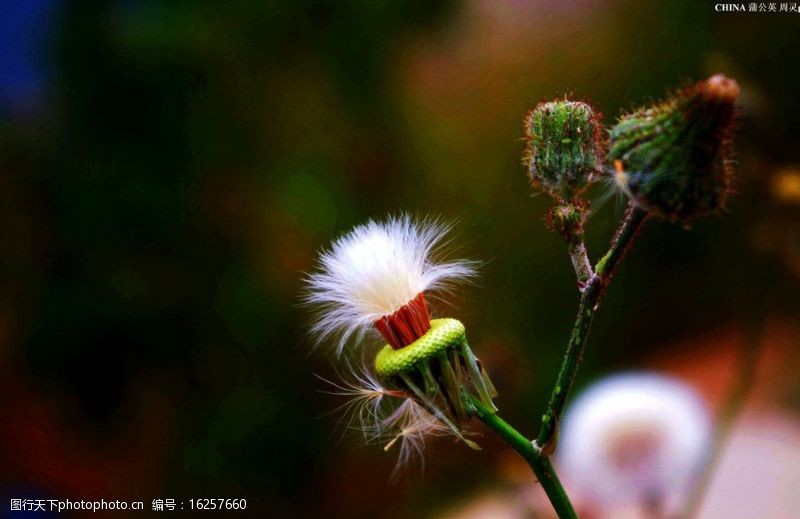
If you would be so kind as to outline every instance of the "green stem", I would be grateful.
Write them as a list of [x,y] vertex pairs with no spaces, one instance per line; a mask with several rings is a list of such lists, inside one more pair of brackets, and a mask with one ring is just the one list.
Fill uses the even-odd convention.
[[588,214],[588,203],[579,198],[571,201],[562,201],[555,205],[548,213],[546,220],[548,228],[559,233],[566,243],[572,264],[576,274],[578,285],[582,291],[594,273],[589,258],[584,241],[584,224]]
[[604,257],[599,260],[595,268],[595,274],[602,279],[604,284],[607,284],[613,276],[616,268],[632,244],[635,238],[641,230],[649,217],[648,213],[638,207],[637,205],[631,204],[627,209],[623,220],[617,230],[612,241],[610,248]]
[[594,317],[605,289],[620,262],[647,220],[648,214],[631,203],[628,208],[624,218],[614,236],[609,250],[597,264],[592,276],[583,291],[573,329],[555,385],[548,403],[536,441],[545,456],[549,456],[554,451],[557,438],[558,423],[577,374]]
[[591,278],[593,274],[592,268],[584,242],[582,234],[574,240],[576,241],[568,241],[568,250],[573,267],[575,271],[579,287],[584,287]]
[[559,518],[577,518],[577,515],[548,457],[543,455],[540,449],[519,432],[497,415],[495,411],[481,402],[478,398],[470,395],[470,403],[473,413],[527,461],[541,484]]

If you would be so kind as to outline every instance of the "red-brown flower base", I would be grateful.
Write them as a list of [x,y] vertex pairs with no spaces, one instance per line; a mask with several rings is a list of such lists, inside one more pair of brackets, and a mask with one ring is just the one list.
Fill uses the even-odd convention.
[[423,293],[421,292],[416,297],[389,316],[385,316],[375,321],[374,325],[391,346],[395,349],[399,349],[412,343],[427,332],[431,328],[429,310]]

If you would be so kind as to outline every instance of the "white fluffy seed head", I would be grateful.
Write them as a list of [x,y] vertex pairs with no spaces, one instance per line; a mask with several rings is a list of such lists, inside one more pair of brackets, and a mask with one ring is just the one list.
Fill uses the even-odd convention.
[[683,500],[709,447],[711,426],[709,413],[697,394],[689,387],[677,380],[650,373],[630,373],[612,376],[595,384],[577,398],[566,414],[562,425],[557,458],[566,480],[573,490],[607,510],[630,506],[656,506],[666,513]]
[[321,253],[318,271],[306,277],[307,289],[304,301],[320,310],[311,331],[320,341],[333,336],[338,336],[336,352],[341,354],[350,338],[363,339],[364,334],[371,330],[374,322],[380,318],[391,314],[410,301],[421,292],[447,289],[453,282],[472,277],[475,273],[473,262],[461,260],[446,262],[437,261],[450,227],[434,220],[414,221],[406,214],[381,221],[369,221],[334,241],[330,249]]

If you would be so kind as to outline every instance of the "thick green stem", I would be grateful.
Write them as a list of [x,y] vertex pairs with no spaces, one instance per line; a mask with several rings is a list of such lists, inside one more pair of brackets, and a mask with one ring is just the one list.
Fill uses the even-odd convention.
[[470,397],[470,403],[474,414],[524,458],[529,464],[548,497],[559,518],[577,518],[577,515],[548,457],[543,455],[539,449],[519,432],[497,415],[495,411],[482,403],[478,398]]
[[585,344],[588,336],[602,288],[602,284],[598,282],[599,278],[595,275],[590,281],[582,295],[577,316],[554,388],[551,394],[546,412],[542,417],[542,423],[536,440],[537,444],[549,454],[555,449],[555,442],[551,443],[552,439],[556,437],[558,423],[581,362]]
[[649,214],[634,204],[628,206],[624,218],[617,230],[612,241],[609,251],[599,260],[595,268],[595,274],[602,279],[604,284],[607,284],[613,276],[616,268],[632,244],[635,238],[641,230],[648,219]]
[[648,214],[633,204],[628,207],[625,216],[613,239],[609,250],[597,264],[594,273],[584,288],[573,328],[560,370],[545,413],[542,417],[542,423],[536,441],[545,456],[549,456],[555,449],[559,421],[576,376],[593,320],[606,286],[612,277],[617,266],[647,220]]
[[594,316],[605,288],[622,258],[647,220],[647,213],[631,204],[613,239],[609,250],[592,271],[583,266],[589,262],[582,243],[582,235],[576,235],[580,248],[569,248],[580,283],[582,272],[590,276],[583,290],[578,312],[562,365],[536,440],[531,442],[496,414],[496,410],[486,405],[477,397],[469,396],[470,411],[522,456],[532,468],[555,510],[560,518],[576,518],[577,516],[549,458],[554,450],[558,422],[575,379]]

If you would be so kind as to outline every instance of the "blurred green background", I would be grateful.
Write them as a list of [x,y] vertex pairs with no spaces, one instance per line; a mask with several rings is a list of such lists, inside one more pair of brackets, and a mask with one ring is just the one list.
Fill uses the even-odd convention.
[[[722,71],[743,85],[741,128],[737,142],[737,193],[725,215],[686,228],[653,223],[621,269],[596,322],[579,385],[612,370],[640,367],[688,337],[758,319],[797,322],[800,269],[800,13],[718,13],[711,2],[565,1],[373,1],[161,2],[150,1],[76,2],[0,2],[0,349],[0,497],[140,499],[247,498],[250,513],[306,517],[424,517],[436,515],[499,478],[506,450],[489,436],[478,454],[444,440],[430,444],[425,472],[414,466],[394,482],[389,481],[396,454],[360,444],[358,434],[342,430],[339,401],[317,377],[336,378],[324,348],[314,352],[306,332],[309,315],[299,304],[302,274],[313,268],[316,251],[359,222],[402,210],[458,222],[455,241],[462,255],[484,261],[479,283],[461,291],[448,313],[467,322],[471,341],[497,383],[503,414],[527,433],[535,432],[578,303],[573,274],[561,241],[542,226],[549,199],[531,193],[521,162],[523,116],[535,102],[565,94],[592,101],[610,123],[621,113],[686,83]],[[590,193],[597,210],[589,225],[588,249],[597,258],[621,215],[623,203],[600,188]],[[787,406],[799,406],[800,390],[797,380],[784,379]]]

